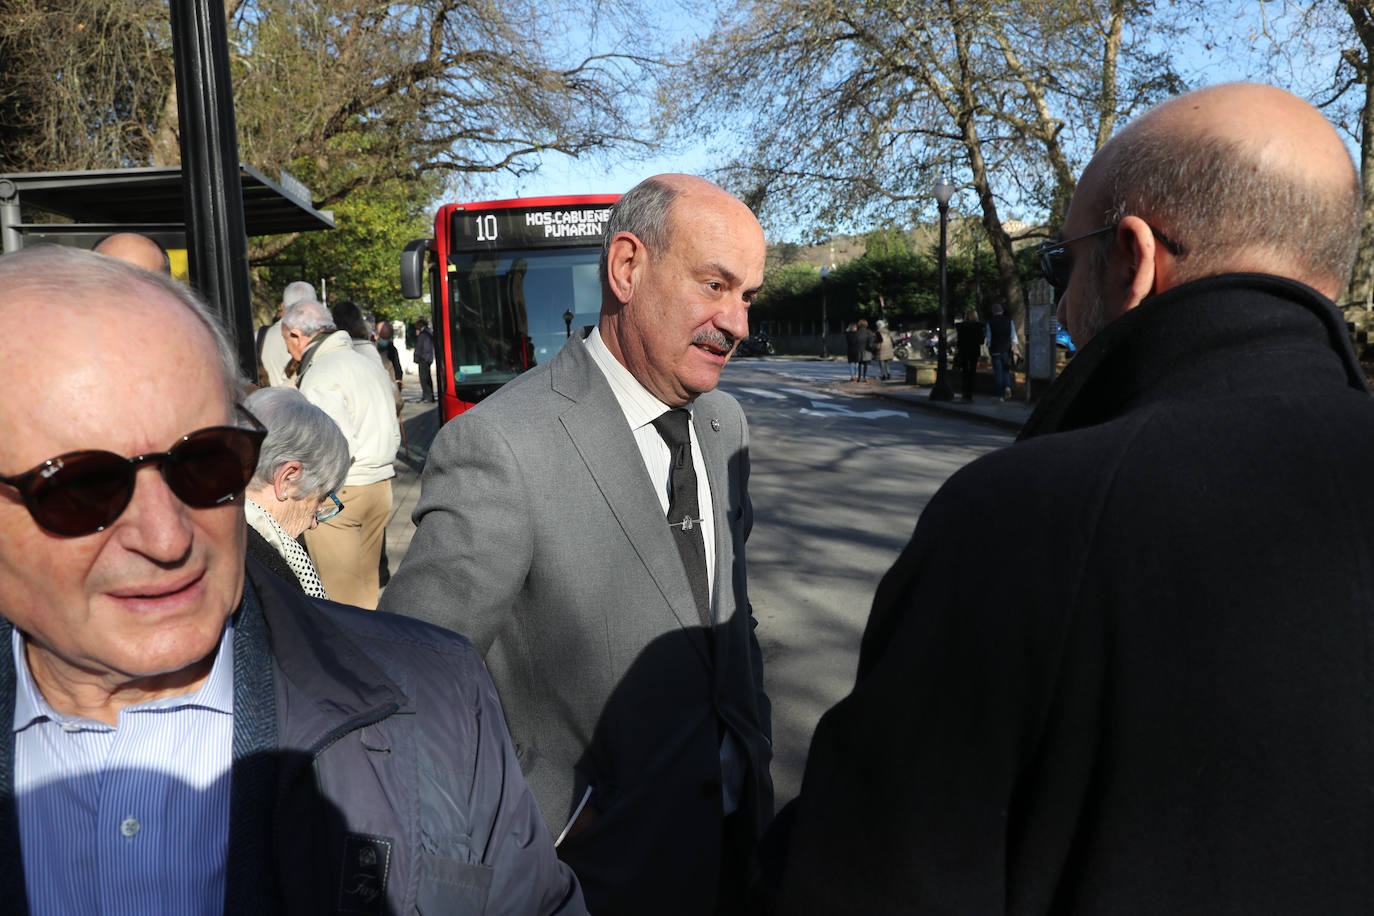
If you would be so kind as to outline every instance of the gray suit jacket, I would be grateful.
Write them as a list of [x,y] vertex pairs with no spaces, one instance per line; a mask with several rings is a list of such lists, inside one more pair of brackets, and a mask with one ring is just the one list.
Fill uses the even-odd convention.
[[419,530],[384,594],[382,608],[438,623],[468,637],[482,654],[498,689],[519,760],[552,833],[558,836],[590,786],[603,813],[592,828],[562,843],[559,854],[579,872],[592,912],[711,912],[722,852],[719,747],[723,730],[731,731],[746,754],[745,794],[740,808],[747,847],[772,815],[770,708],[763,690],[762,663],[746,588],[744,546],[752,521],[746,420],[737,403],[723,392],[706,393],[695,401],[694,421],[713,495],[716,547],[712,632],[702,628],[683,566],[656,494],[615,396],[579,340],[573,340],[550,363],[536,367],[442,429],[429,455],[414,519]]

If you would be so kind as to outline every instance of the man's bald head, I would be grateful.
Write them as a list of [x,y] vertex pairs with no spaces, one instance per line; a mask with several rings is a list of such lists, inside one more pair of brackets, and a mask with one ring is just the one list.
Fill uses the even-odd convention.
[[22,315],[36,317],[41,309],[62,307],[74,311],[79,317],[86,302],[100,302],[103,308],[123,308],[132,313],[146,311],[150,297],[160,297],[179,303],[202,325],[214,343],[224,389],[231,402],[238,397],[245,384],[239,370],[237,352],[219,318],[197,292],[164,273],[139,270],[123,259],[97,256],[92,252],[67,246],[39,245],[0,255],[0,316],[5,320]]
[[92,248],[93,252],[118,259],[154,273],[170,274],[170,262],[166,251],[153,239],[134,233],[116,233],[101,240]]
[[[1168,276],[1171,285],[1226,271],[1255,271],[1281,275],[1305,282],[1333,298],[1346,286],[1355,255],[1361,217],[1361,185],[1352,161],[1337,132],[1313,106],[1285,91],[1257,84],[1233,83],[1203,89],[1168,100],[1129,124],[1100,151],[1084,173],[1070,211],[1079,210],[1079,225],[1110,226],[1127,216],[1138,216],[1183,247]],[[1107,235],[1096,245],[1100,267],[1113,240]]]

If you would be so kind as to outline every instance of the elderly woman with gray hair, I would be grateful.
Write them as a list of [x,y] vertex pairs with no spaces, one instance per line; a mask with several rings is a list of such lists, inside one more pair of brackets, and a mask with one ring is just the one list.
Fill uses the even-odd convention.
[[347,442],[337,424],[322,410],[309,402],[297,389],[273,386],[255,391],[244,400],[244,406],[268,428],[254,476],[245,491],[245,511],[248,523],[248,554],[309,596],[328,598],[308,554],[296,538],[344,508],[333,492],[343,485],[350,459]]

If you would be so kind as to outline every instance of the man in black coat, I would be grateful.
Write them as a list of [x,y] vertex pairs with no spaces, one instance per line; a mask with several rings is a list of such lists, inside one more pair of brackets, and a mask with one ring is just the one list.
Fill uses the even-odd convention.
[[[1047,272],[1064,289],[1059,315],[1083,347],[1013,445],[958,472],[928,505],[909,545],[880,586],[863,640],[856,688],[819,723],[801,794],[770,833],[775,913],[1368,913],[1374,894],[1374,718],[1369,707],[1374,671],[1374,491],[1365,479],[1374,453],[1374,406],[1332,297],[1342,290],[1353,262],[1360,217],[1360,184],[1342,142],[1317,111],[1292,95],[1267,87],[1234,83],[1181,96],[1138,118],[1099,152],[1082,176],[1059,241],[1041,248]],[[990,554],[983,520],[994,512],[1032,535],[1017,549]]]

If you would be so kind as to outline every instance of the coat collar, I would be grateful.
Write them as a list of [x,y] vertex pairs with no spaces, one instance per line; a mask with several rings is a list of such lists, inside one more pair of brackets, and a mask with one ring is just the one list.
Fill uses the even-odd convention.
[[1176,287],[1150,299],[1106,327],[1077,354],[1043,398],[1018,436],[1018,440],[1100,424],[1145,401],[1199,394],[1278,392],[1315,381],[1368,391],[1343,320],[1333,303],[1315,290],[1295,280],[1262,274],[1236,273],[1208,277]]

